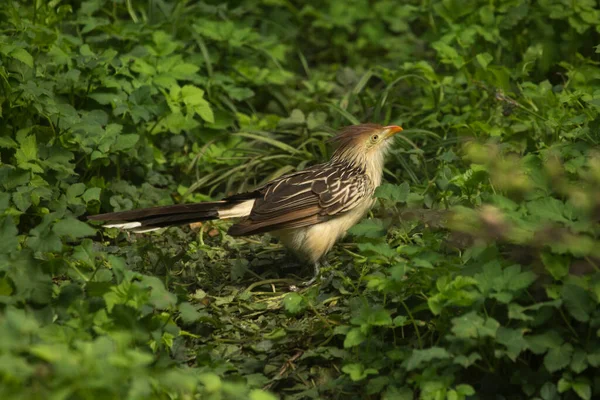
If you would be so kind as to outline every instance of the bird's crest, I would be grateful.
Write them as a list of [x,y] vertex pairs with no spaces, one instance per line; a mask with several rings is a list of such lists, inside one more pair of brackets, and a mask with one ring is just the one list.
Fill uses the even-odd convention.
[[354,143],[354,141],[360,138],[377,130],[383,129],[382,125],[371,123],[366,123],[364,124],[347,126],[341,129],[337,135],[330,139],[330,141],[336,144],[338,149],[344,148]]

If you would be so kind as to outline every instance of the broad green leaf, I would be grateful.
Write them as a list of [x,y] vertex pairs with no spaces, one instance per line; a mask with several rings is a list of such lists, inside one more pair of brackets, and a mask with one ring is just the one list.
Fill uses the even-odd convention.
[[386,235],[386,229],[382,220],[378,219],[366,219],[361,222],[348,230],[349,233],[356,236],[368,238],[377,238]]
[[508,355],[513,362],[515,362],[520,353],[528,348],[528,344],[523,335],[524,332],[521,330],[513,329],[500,326],[497,331],[496,336],[496,341],[501,344],[506,346]]
[[573,353],[573,346],[569,343],[565,343],[560,346],[551,348],[550,348],[544,358],[544,365],[549,372],[555,372],[564,368],[569,365],[571,361],[571,357]]
[[541,257],[542,261],[547,271],[551,274],[554,279],[559,280],[563,278],[568,274],[569,270],[570,261],[568,257],[564,256],[556,255],[549,252],[542,252]]
[[9,217],[0,217],[0,254],[8,254],[16,250],[18,245],[18,230],[13,220],[13,218]]
[[395,250],[390,247],[387,243],[379,243],[375,244],[371,243],[358,243],[358,247],[361,253],[366,255],[370,253],[384,257],[391,258],[397,254]]
[[82,198],[86,203],[90,202],[91,201],[98,201],[100,200],[101,188],[94,187],[88,189],[83,193]]
[[17,142],[15,142],[12,138],[3,136],[0,136],[0,148],[8,148],[6,149],[13,148],[17,148],[18,146]]
[[556,385],[551,382],[545,382],[540,391],[540,394],[543,400],[559,400],[558,392],[557,389]]
[[529,345],[529,347],[533,353],[537,354],[541,354],[545,353],[549,349],[556,348],[560,346],[564,341],[558,332],[554,330],[550,330],[540,334],[530,335],[526,336],[525,338]]
[[212,393],[216,392],[220,390],[223,384],[220,377],[213,373],[204,373],[198,376],[198,380],[203,384],[204,388],[208,393]]
[[68,217],[57,222],[53,227],[53,231],[60,236],[69,236],[73,238],[79,238],[87,236],[93,236],[96,232],[96,230],[84,222],[83,222],[72,217]]
[[116,141],[111,147],[111,151],[120,151],[127,150],[133,147],[139,140],[139,135],[135,134],[119,134]]
[[33,58],[29,52],[23,48],[15,48],[14,50],[10,52],[10,56],[22,62],[31,68],[33,68]]
[[357,346],[364,342],[366,340],[366,336],[365,335],[360,328],[352,328],[347,334],[345,339],[344,342],[344,348],[348,348]]
[[530,321],[534,320],[534,317],[529,315],[524,312],[529,311],[536,311],[544,307],[551,307],[556,308],[562,306],[562,300],[559,299],[551,301],[537,303],[530,306],[524,307],[516,303],[510,303],[508,306],[508,315],[510,319],[517,319],[525,321]]
[[286,128],[304,125],[306,122],[306,118],[303,112],[298,109],[294,109],[288,118],[284,118],[279,121],[278,125],[282,127]]
[[297,314],[303,311],[307,306],[306,300],[300,294],[291,292],[286,295],[283,300],[283,304],[286,311],[291,314]]
[[578,286],[570,284],[567,284],[562,287],[561,295],[564,302],[564,306],[572,317],[581,322],[586,322],[590,319],[590,315],[595,309],[596,305],[590,294],[582,288]]
[[214,123],[214,115],[212,109],[210,105],[204,98],[204,91],[197,87],[190,85],[186,85],[181,88],[181,93],[182,101],[196,113],[204,120],[210,123]]
[[185,79],[189,78],[198,72],[200,68],[196,65],[187,63],[182,63],[174,66],[169,72],[174,77],[177,79]]
[[148,288],[151,289],[149,303],[158,309],[166,309],[174,306],[176,302],[176,296],[168,291],[165,287],[163,282],[157,277],[145,276],[141,278],[141,283]]
[[410,189],[408,182],[404,182],[400,185],[394,185],[385,183],[381,185],[376,189],[375,193],[375,197],[386,199],[395,202],[406,202]]
[[582,349],[576,348],[574,351],[570,365],[570,369],[574,372],[578,374],[584,371],[587,367],[587,354]]
[[487,70],[487,67],[493,59],[493,56],[486,52],[487,53],[476,54],[476,59],[477,61],[484,70]]
[[491,337],[495,337],[500,324],[493,318],[484,318],[476,314],[476,312],[472,311],[460,317],[452,319],[452,331],[458,338],[483,338],[487,336]]
[[445,349],[440,347],[431,347],[431,348],[420,350],[417,349],[413,350],[409,358],[403,363],[408,371],[414,370],[418,368],[427,367],[426,364],[434,360],[441,360],[448,359],[452,358],[451,354]]
[[192,323],[198,320],[203,314],[199,313],[193,305],[187,302],[184,302],[178,305],[180,315],[184,323]]
[[19,140],[19,146],[16,151],[15,155],[18,165],[22,165],[31,161],[37,160],[37,143],[35,135],[29,135]]
[[549,197],[545,197],[540,199],[528,202],[527,205],[527,209],[531,214],[540,218],[540,220],[547,221],[564,222],[568,222],[563,213],[565,208],[564,203],[554,198]]
[[276,400],[279,398],[274,395],[268,392],[258,389],[253,389],[249,394],[249,399],[252,400]]
[[349,375],[353,382],[360,381],[364,379],[369,375],[373,374],[377,374],[377,370],[370,368],[365,369],[362,364],[355,363],[353,364],[348,364],[341,368],[343,372]]
[[586,381],[577,381],[572,383],[572,388],[581,399],[586,400],[590,400],[592,395],[592,391],[590,383]]
[[462,67],[465,63],[463,57],[459,55],[457,51],[452,47],[445,43],[439,41],[432,44],[432,47],[437,51],[438,55],[442,62],[447,64],[451,64],[457,69]]

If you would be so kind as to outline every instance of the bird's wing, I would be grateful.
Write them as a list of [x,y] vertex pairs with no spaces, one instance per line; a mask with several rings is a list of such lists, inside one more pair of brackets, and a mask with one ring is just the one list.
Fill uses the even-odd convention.
[[362,170],[343,163],[334,163],[317,166],[279,178],[258,189],[261,195],[257,196],[249,216],[239,223],[232,226],[228,232],[235,236],[254,234],[276,230],[302,227],[322,222],[339,215],[354,208],[362,201],[371,196],[374,189],[369,177]]

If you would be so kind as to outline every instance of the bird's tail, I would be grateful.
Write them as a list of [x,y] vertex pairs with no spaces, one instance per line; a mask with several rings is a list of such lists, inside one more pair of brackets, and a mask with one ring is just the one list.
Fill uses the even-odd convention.
[[170,226],[181,225],[202,221],[242,217],[249,215],[255,199],[245,200],[228,200],[190,204],[186,204],[163,206],[127,211],[109,213],[90,216],[87,219],[109,222],[103,227],[110,227],[133,231],[138,233],[151,231]]

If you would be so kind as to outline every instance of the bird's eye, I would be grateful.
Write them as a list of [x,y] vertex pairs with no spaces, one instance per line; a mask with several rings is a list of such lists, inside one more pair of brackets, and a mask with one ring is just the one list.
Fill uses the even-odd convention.
[[378,142],[379,137],[380,136],[376,134],[371,137],[372,141],[376,142],[377,140]]

